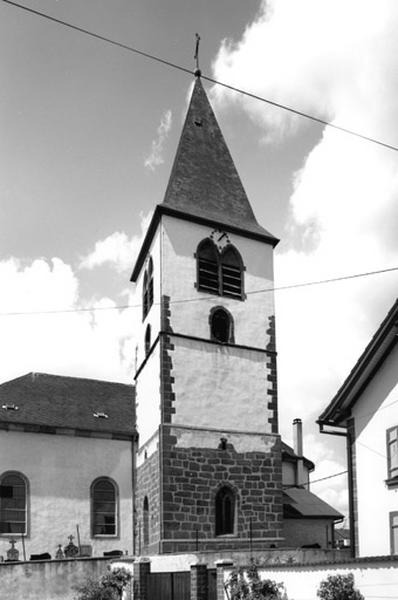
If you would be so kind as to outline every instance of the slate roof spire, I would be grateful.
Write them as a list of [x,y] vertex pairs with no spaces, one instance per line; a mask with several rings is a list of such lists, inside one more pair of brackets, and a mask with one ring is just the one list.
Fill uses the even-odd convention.
[[222,225],[236,227],[247,232],[268,236],[270,242],[276,244],[278,240],[258,224],[213,111],[201,82],[199,69],[197,69],[195,82],[190,102],[165,196],[162,205],[189,215],[208,219]]

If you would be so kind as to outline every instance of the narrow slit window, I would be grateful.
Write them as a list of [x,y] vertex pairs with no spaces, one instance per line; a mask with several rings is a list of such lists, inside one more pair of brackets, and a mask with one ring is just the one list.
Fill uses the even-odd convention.
[[154,292],[153,291],[154,287],[153,282],[153,264],[152,257],[150,257],[148,262],[148,266],[144,274],[143,282],[142,295],[143,321],[148,313],[153,303]]
[[151,346],[151,327],[149,323],[146,328],[145,337],[145,356],[148,356]]
[[149,545],[149,504],[147,496],[145,496],[143,504],[143,542],[145,548]]
[[117,496],[115,484],[107,478],[100,478],[93,483],[91,492],[92,500],[92,533],[93,537],[97,536],[108,535],[115,536],[117,533]]

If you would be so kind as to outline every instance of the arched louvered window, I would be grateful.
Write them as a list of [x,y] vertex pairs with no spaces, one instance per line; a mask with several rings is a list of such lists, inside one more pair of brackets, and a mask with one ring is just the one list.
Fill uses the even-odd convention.
[[197,279],[198,281],[197,286],[199,290],[207,292],[219,294],[220,281],[219,272],[219,257],[217,249],[211,239],[206,239],[199,244],[196,255],[197,255]]
[[28,481],[22,473],[8,471],[0,476],[0,534],[27,534],[27,513],[28,491]]
[[118,515],[118,496],[116,483],[106,477],[102,477],[95,480],[91,487],[91,500],[92,508],[91,512],[92,528],[92,536],[116,536],[118,533],[117,529]]
[[228,486],[224,486],[218,490],[215,500],[215,508],[216,518],[215,531],[216,535],[234,534],[235,508],[235,495],[232,489]]
[[210,317],[210,325],[211,339],[224,343],[233,342],[233,322],[232,317],[228,311],[221,307],[217,307],[212,310]]
[[145,496],[143,503],[143,544],[146,548],[149,544],[149,504],[147,496]]
[[242,284],[242,275],[243,269],[241,257],[236,249],[232,246],[227,246],[223,251],[221,255],[221,295],[237,298],[242,298],[243,293]]
[[244,299],[243,288],[243,273],[244,269],[242,260],[238,251],[231,245],[226,246],[220,254],[216,246],[212,240],[208,238],[202,241],[199,245],[196,253],[197,263],[197,290],[207,292],[239,299]]
[[143,311],[143,318],[144,320],[149,311],[153,303],[153,261],[151,256],[149,259],[147,268],[144,274],[142,293],[143,295],[142,301]]
[[149,353],[151,346],[151,327],[149,323],[146,328],[145,335],[145,355],[146,357]]

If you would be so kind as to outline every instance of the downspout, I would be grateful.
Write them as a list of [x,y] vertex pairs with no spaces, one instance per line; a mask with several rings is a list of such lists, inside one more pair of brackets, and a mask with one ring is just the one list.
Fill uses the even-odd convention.
[[[351,549],[350,547],[351,558],[355,558],[356,537],[355,528],[355,523],[354,498],[353,494],[354,488],[353,476],[352,443],[353,442],[351,434],[346,427],[341,427],[341,431],[329,431],[324,430],[324,426],[328,424],[321,421],[317,421],[320,429],[320,433],[325,434],[341,436],[346,438],[347,461],[348,477],[349,510],[350,534]],[[329,424],[330,425],[336,427],[335,425]]]

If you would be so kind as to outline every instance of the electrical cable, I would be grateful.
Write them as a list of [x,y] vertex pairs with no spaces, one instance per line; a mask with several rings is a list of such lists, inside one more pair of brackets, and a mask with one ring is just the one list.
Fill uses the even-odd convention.
[[[289,112],[315,122],[361,139],[381,146],[388,149],[398,152],[398,147],[360,133],[345,127],[340,126],[305,112],[255,94],[220,81],[205,75],[201,74],[202,79],[230,90]],[[2,2],[13,6],[25,11],[71,29],[131,52],[191,75],[195,74],[190,69],[147,52],[138,49],[134,47],[93,32],[60,19],[10,0],[1,0]]]
[[[348,473],[348,469],[340,472],[327,476],[314,480],[310,480],[308,483],[302,484],[309,487],[310,486],[315,483],[316,483],[330,479]],[[283,490],[290,489],[298,487],[294,485],[291,485],[287,486],[283,486]]]
[[[259,289],[246,292],[246,295],[252,295],[262,293],[276,292],[281,291],[317,285],[328,284],[341,281],[398,271],[398,267],[383,269],[372,271],[325,279],[268,288]],[[29,311],[0,312],[0,317],[19,316],[24,316],[71,313],[104,311],[109,310],[122,310],[134,308],[142,308],[142,303],[137,304],[130,304],[100,307],[87,307],[68,309],[64,309]],[[195,298],[188,298],[184,299],[170,300],[170,304],[176,304],[192,302],[205,301],[209,299],[208,297],[199,297]],[[159,306],[160,302],[154,302],[154,306]]]

